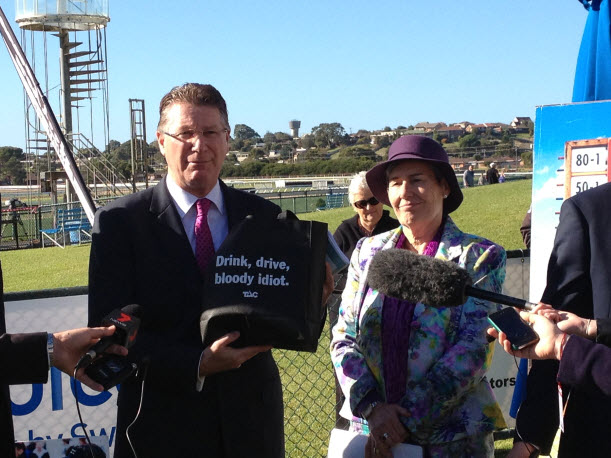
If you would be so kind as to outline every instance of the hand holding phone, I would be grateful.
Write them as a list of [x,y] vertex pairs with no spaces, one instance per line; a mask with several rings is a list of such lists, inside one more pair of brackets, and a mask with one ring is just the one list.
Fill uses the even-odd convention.
[[489,315],[488,320],[493,327],[499,332],[503,332],[507,335],[507,339],[511,342],[511,346],[513,350],[520,350],[539,341],[539,337],[535,331],[525,322],[521,318],[518,313],[513,308],[507,307],[499,311]]

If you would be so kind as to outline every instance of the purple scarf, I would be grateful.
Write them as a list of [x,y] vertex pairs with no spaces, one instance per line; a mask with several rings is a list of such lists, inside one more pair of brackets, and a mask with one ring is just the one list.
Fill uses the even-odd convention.
[[[418,327],[418,322],[412,322],[416,304],[391,297],[384,297],[382,312],[382,351],[383,373],[385,383],[386,403],[398,403],[405,394],[408,369],[409,339],[412,327]],[[435,256],[438,249],[445,221],[443,221],[435,237],[427,245],[422,255],[431,257]],[[395,248],[402,248],[406,240],[405,234],[401,233]]]

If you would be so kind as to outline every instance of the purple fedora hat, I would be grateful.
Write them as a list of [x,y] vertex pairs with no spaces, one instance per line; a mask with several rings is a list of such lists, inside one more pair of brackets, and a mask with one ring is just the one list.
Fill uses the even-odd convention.
[[428,137],[415,135],[409,135],[401,137],[392,143],[388,152],[388,160],[377,165],[367,172],[366,180],[371,191],[378,200],[386,205],[391,206],[388,196],[386,170],[392,163],[410,159],[414,160],[428,161],[440,171],[450,187],[450,193],[444,201],[444,212],[448,214],[457,209],[463,201],[463,195],[453,169],[449,163],[448,155],[443,147],[437,142]]

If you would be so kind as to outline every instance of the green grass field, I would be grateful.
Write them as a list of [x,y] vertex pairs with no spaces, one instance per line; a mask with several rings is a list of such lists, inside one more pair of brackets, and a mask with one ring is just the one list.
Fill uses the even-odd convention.
[[[329,433],[334,425],[334,380],[328,352],[328,327],[323,333],[317,352],[313,354],[274,350],[274,354],[281,372],[285,396],[285,415],[287,456],[302,457],[325,456]],[[492,186],[478,187],[464,190],[465,199],[460,208],[451,216],[463,231],[485,236],[509,250],[524,248],[519,230],[523,218],[530,204],[531,196],[531,180],[519,180]],[[89,245],[69,246],[65,249],[51,248],[0,252],[4,281],[4,290],[8,292],[45,289],[87,285]],[[355,213],[351,207],[333,210],[301,214],[299,218],[327,222],[332,233],[342,221]],[[496,441],[496,456],[505,457],[511,445],[511,440]]]
[[[463,189],[464,199],[461,207],[450,215],[461,230],[483,236],[503,246],[508,250],[525,248],[519,230],[523,219],[530,205],[532,180],[516,180],[497,185],[485,186]],[[354,210],[349,207],[341,209],[310,213],[300,214],[300,219],[309,219],[327,222],[332,233],[343,220],[354,215]]]
[[[460,208],[451,215],[454,220],[463,231],[484,236],[510,250],[524,248],[519,230],[523,218],[530,205],[532,180],[518,180],[497,185],[478,187],[464,190],[464,201]],[[54,247],[0,252],[4,281],[5,292],[33,290],[87,285],[89,245],[80,246],[70,246],[65,249]],[[342,221],[355,214],[351,206],[346,208],[299,214],[300,219],[317,220],[327,223],[332,233]]]

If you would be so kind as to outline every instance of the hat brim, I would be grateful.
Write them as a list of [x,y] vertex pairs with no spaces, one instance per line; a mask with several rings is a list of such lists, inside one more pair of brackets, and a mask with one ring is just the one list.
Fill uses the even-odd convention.
[[463,200],[463,195],[457,179],[453,169],[447,162],[419,157],[414,157],[411,153],[397,154],[393,160],[379,163],[366,173],[366,178],[367,183],[375,198],[386,205],[392,207],[388,197],[388,188],[386,176],[386,171],[390,164],[406,160],[417,160],[429,162],[438,167],[450,188],[450,193],[444,201],[444,213],[448,214],[456,210],[461,204]]

